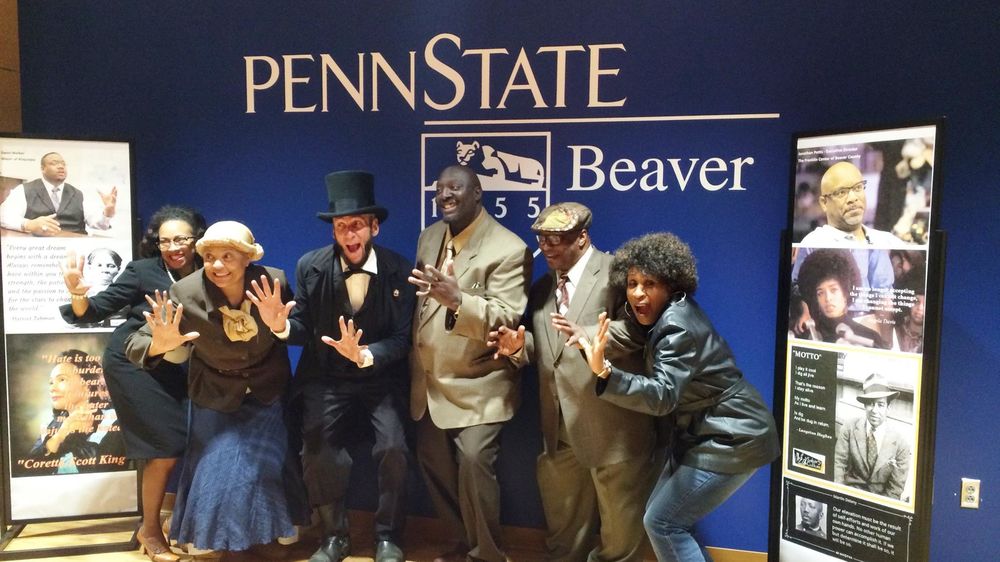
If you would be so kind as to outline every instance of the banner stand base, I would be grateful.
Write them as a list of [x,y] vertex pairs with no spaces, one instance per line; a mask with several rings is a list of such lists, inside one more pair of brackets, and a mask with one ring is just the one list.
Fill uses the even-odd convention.
[[[102,543],[94,544],[79,544],[71,546],[60,546],[40,548],[7,550],[13,541],[18,538],[28,525],[51,525],[51,523],[20,523],[4,526],[0,541],[0,561],[58,557],[137,550],[139,546],[136,536],[140,519],[136,518],[131,536],[128,541]],[[51,542],[62,542],[65,538],[75,535],[82,535],[79,528],[67,529],[63,532],[50,532],[45,535],[52,538]],[[39,541],[36,537],[32,541]]]

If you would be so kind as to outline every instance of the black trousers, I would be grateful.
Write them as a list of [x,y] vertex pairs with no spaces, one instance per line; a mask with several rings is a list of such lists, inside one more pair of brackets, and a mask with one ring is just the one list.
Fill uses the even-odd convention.
[[347,535],[348,522],[345,498],[349,483],[352,460],[346,447],[353,441],[359,422],[370,424],[374,434],[372,457],[377,466],[379,487],[378,504],[375,516],[375,533],[377,538],[401,539],[405,518],[405,488],[408,457],[403,421],[406,417],[399,399],[382,385],[365,384],[361,381],[331,379],[320,383],[308,383],[299,394],[302,408],[303,434],[302,463],[310,503],[315,506],[330,505],[333,513],[333,526],[325,530],[329,534]]

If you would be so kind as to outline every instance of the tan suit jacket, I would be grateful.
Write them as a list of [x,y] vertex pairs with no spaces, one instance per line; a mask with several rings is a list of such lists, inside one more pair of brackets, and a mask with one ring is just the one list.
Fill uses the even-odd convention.
[[[413,324],[411,415],[417,421],[428,411],[435,426],[443,429],[458,428],[510,420],[519,404],[519,378],[516,369],[506,359],[492,360],[494,351],[486,346],[486,334],[502,325],[517,327],[527,303],[527,289],[531,276],[532,255],[522,240],[487,214],[454,260],[454,271],[462,292],[462,300],[458,316],[451,330],[446,328],[447,309],[435,300],[424,297],[418,297]],[[425,229],[419,237],[416,258],[418,269],[427,264],[438,264],[443,254],[447,223],[438,222]]]
[[[557,311],[556,296],[556,274],[551,272],[534,283],[529,300],[530,331],[526,332],[525,353],[535,364],[538,371],[542,427],[545,454],[554,454],[558,445],[560,413],[564,420],[570,445],[581,464],[589,468],[605,466],[649,455],[655,440],[654,418],[622,408],[599,398],[595,391],[596,379],[579,349],[565,346],[566,337],[556,332],[550,324],[550,314]],[[620,298],[615,299],[607,284],[612,257],[595,249],[574,292],[566,316],[570,321],[582,325],[594,325],[600,313],[606,311],[613,315],[622,303]],[[609,356],[615,355],[610,345]],[[635,359],[641,362],[641,353]]]

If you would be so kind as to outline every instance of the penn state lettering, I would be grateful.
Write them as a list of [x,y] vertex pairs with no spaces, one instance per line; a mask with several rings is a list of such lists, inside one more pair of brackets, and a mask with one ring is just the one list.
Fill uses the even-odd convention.
[[619,157],[606,166],[604,152],[600,147],[588,145],[567,145],[572,153],[572,182],[567,191],[591,191],[599,189],[608,184],[615,190],[628,191],[637,186],[641,191],[664,191],[674,188],[684,191],[695,179],[700,188],[712,192],[726,189],[730,191],[744,191],[743,178],[744,167],[754,165],[754,157],[746,156],[728,159],[719,157],[699,158],[673,158],[643,157],[635,159],[624,157]]
[[[587,108],[624,107],[627,97],[606,100],[601,94],[601,85],[619,76],[620,68],[609,60],[627,51],[623,43],[612,43],[539,46],[532,49],[518,48],[514,56],[507,47],[463,48],[460,36],[443,32],[431,38],[423,48],[422,65],[417,64],[417,51],[409,51],[405,71],[400,71],[398,61],[394,67],[381,52],[359,53],[349,62],[343,58],[339,61],[328,53],[313,54],[249,55],[244,57],[246,101],[246,113],[257,113],[258,96],[280,86],[280,93],[264,97],[269,102],[276,98],[282,100],[282,113],[328,112],[339,103],[351,105],[362,111],[380,112],[384,94],[380,88],[387,80],[395,95],[412,110],[416,109],[418,98],[418,77],[427,84],[422,90],[421,102],[427,107],[440,112],[454,108],[475,93],[477,86],[468,84],[460,61],[467,57],[479,60],[478,101],[480,109],[506,109],[513,95],[519,94],[535,108],[567,108],[567,85],[582,83],[575,75],[586,77]],[[499,69],[505,85],[499,99],[492,98],[495,71]],[[541,81],[551,86],[542,88],[535,69],[541,66],[552,69],[552,79]],[[441,97],[442,87],[450,93],[450,97]]]

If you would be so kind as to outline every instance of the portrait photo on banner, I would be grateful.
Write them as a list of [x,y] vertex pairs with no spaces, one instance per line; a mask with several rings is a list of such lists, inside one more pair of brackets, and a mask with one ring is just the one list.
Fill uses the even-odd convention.
[[8,386],[9,390],[8,415],[11,458],[11,475],[15,478],[30,476],[73,474],[120,471],[128,468],[124,455],[124,446],[114,407],[108,394],[100,360],[109,334],[78,334],[10,335],[7,339]]
[[815,244],[817,240],[825,240],[845,223],[863,224],[869,236],[868,243],[880,246],[926,245],[929,239],[934,163],[935,138],[933,126],[885,131],[874,134],[861,133],[828,137],[812,140],[805,147],[800,142],[794,180],[792,241],[796,243]]
[[128,143],[11,137],[0,136],[0,183],[3,199],[0,209],[0,252],[2,271],[4,328],[6,333],[50,333],[114,328],[124,320],[115,316],[100,324],[71,326],[60,317],[58,306],[68,302],[69,297],[60,268],[71,258],[81,261],[89,296],[93,296],[108,286],[132,259],[133,238],[130,151]]
[[913,477],[918,420],[916,413],[919,404],[920,356],[862,350],[851,350],[844,355],[841,369],[837,376],[836,437],[834,460],[834,483],[845,485],[853,491],[860,491],[912,505],[914,484]]
[[822,341],[841,345],[919,353],[923,350],[923,330],[926,284],[926,248],[915,247],[902,249],[808,247],[800,245],[792,249],[792,292],[789,309],[789,337],[803,340]]
[[131,167],[128,143],[86,141],[0,136],[0,237],[70,237],[91,236],[115,238],[130,230],[131,206]]

